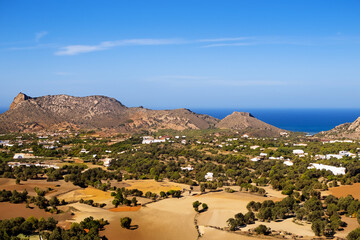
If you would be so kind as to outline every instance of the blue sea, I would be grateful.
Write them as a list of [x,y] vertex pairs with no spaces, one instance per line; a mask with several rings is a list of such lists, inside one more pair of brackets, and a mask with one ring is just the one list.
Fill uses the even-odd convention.
[[[343,123],[355,121],[360,115],[360,109],[236,109],[224,108],[220,109],[200,108],[192,108],[191,110],[197,113],[206,114],[219,119],[222,119],[228,115],[235,111],[245,112],[249,112],[258,119],[282,129],[313,134],[323,131],[329,130]],[[0,113],[4,112],[8,109],[0,109]]]
[[207,109],[195,108],[191,110],[197,113],[206,114],[221,119],[235,111],[246,112],[250,112],[255,117],[265,122],[285,130],[301,132],[305,132],[310,134],[314,134],[323,131],[329,130],[343,123],[355,121],[360,115],[360,109],[224,109]]

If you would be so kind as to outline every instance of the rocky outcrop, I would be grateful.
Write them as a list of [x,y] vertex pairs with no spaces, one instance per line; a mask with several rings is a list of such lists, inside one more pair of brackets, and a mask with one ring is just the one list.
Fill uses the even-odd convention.
[[14,109],[19,103],[24,101],[30,99],[30,97],[20,92],[14,99],[11,105],[10,104],[10,109]]
[[256,118],[249,113],[245,112],[234,112],[229,115],[219,122],[216,126],[217,128],[230,129],[236,130],[242,133],[246,133],[250,135],[257,136],[262,136],[273,137],[280,136],[280,132],[286,132],[286,131],[273,126],[262,121]]

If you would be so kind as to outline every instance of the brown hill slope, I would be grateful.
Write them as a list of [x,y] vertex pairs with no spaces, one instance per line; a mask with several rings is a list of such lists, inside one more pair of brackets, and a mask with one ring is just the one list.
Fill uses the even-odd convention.
[[280,132],[286,132],[286,131],[273,126],[262,121],[256,118],[249,113],[245,112],[234,112],[230,115],[229,115],[219,122],[216,126],[218,128],[233,129],[238,131],[241,133],[246,133],[250,135],[257,136],[262,136],[273,137],[280,136]]
[[15,98],[8,111],[0,115],[0,132],[4,132],[27,131],[31,132],[44,129],[49,130],[55,130],[60,128],[69,127],[85,129],[112,129],[121,132],[132,132],[144,129],[148,130],[169,129],[175,129],[179,130],[190,129],[206,129],[214,126],[219,120],[206,115],[196,114],[187,109],[167,110],[151,110],[143,108],[128,108],[115,99],[103,96],[76,97],[65,95],[54,95],[32,98],[20,92]]
[[346,123],[339,125],[332,129],[328,131],[325,131],[321,132],[315,136],[323,137],[334,138],[345,138],[356,139],[360,139],[360,117],[353,122],[351,123]]
[[8,111],[0,115],[0,133],[13,132],[34,132],[42,130],[47,130],[51,131],[55,130],[74,129],[90,129],[113,130],[116,132],[124,132],[133,133],[141,130],[154,131],[161,129],[173,129],[177,130],[218,128],[233,129],[239,132],[255,136],[278,136],[282,130],[254,118],[251,114],[235,112],[222,120],[203,114],[197,114],[187,109],[163,110],[152,110],[140,107],[136,108],[128,108],[115,99],[104,96],[97,96],[77,97],[65,95],[51,95],[32,98],[20,92],[15,98]]

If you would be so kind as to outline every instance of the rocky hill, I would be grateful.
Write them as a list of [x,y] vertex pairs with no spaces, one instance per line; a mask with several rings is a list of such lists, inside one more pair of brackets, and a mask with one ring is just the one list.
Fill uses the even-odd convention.
[[325,131],[321,132],[315,136],[321,137],[334,138],[345,138],[356,139],[360,139],[360,117],[353,122],[351,123],[346,123],[339,125],[332,129],[328,131]]
[[248,113],[242,113],[236,112],[221,120],[215,118],[204,114],[197,114],[187,109],[165,110],[152,110],[140,107],[128,108],[115,99],[103,96],[97,96],[77,97],[65,95],[51,95],[39,97],[30,97],[20,92],[15,98],[8,111],[0,115],[0,133],[13,132],[34,132],[44,130],[87,129],[91,129],[112,130],[118,132],[123,132],[134,133],[142,130],[153,131],[161,129],[173,129],[177,130],[194,129],[205,129],[217,127],[220,128],[232,129],[246,133],[265,136],[278,136],[282,130],[261,121],[255,118]]
[[262,121],[256,118],[249,113],[245,112],[233,112],[218,123],[216,125],[217,128],[230,129],[236,130],[242,133],[246,133],[250,135],[257,136],[268,136],[266,137],[280,136],[280,132],[286,132],[286,131],[273,126]]
[[206,129],[214,126],[219,120],[206,115],[196,114],[187,109],[165,110],[151,110],[143,108],[128,108],[115,99],[103,96],[76,97],[65,95],[52,95],[32,98],[20,92],[15,98],[8,111],[0,115],[0,132],[28,131],[29,132],[38,131],[43,129],[50,130],[54,130],[67,128],[84,129],[112,129],[121,132],[132,132],[143,129],[149,130],[166,129],[174,129],[178,130],[191,129]]

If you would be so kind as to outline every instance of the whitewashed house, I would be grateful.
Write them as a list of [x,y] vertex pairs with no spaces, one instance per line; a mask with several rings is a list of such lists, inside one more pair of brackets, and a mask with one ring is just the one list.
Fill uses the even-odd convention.
[[328,165],[313,163],[312,162],[308,168],[309,169],[326,170],[330,171],[335,175],[344,175],[346,171],[346,168],[344,167],[337,167]]
[[213,179],[213,173],[211,172],[207,172],[205,176],[205,179],[208,181],[212,181]]

